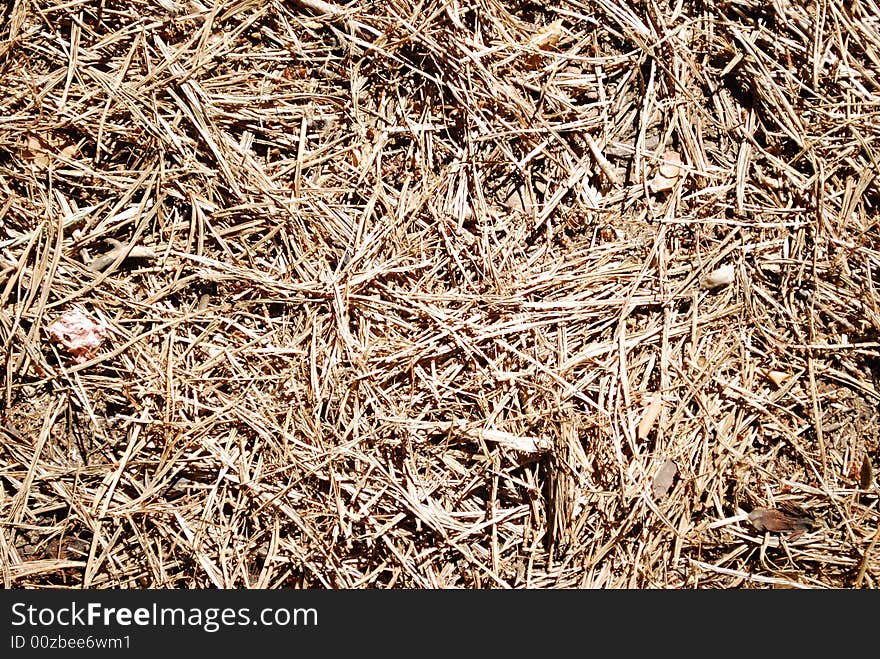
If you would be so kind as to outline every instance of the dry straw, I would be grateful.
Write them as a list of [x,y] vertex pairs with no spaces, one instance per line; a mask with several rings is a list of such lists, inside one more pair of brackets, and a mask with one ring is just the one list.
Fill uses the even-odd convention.
[[[605,587],[667,588],[878,587],[878,463],[878,144],[880,11],[874,2],[677,2],[460,0],[327,2],[15,0],[0,10],[0,576],[5,587],[27,588],[522,588]],[[75,309],[103,332],[89,353],[53,339],[52,323]],[[795,508],[812,524],[752,526],[749,513]]]

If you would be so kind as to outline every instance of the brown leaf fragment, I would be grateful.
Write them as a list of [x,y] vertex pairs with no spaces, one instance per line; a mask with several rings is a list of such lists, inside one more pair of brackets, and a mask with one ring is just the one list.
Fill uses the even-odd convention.
[[786,532],[793,531],[801,533],[812,529],[814,522],[813,518],[803,510],[795,506],[783,504],[780,508],[756,508],[748,515],[748,519],[754,528],[760,532]]
[[50,148],[46,141],[37,135],[28,135],[26,142],[25,159],[32,161],[37,168],[42,169],[46,168],[51,161],[48,154]]
[[113,239],[108,238],[104,241],[112,246],[110,250],[92,260],[88,265],[89,269],[98,272],[102,272],[112,265],[121,256],[123,260],[130,259],[155,259],[157,255],[153,249],[145,246],[130,246]]
[[669,190],[673,188],[680,177],[682,172],[682,161],[680,155],[676,152],[668,149],[663,155],[661,163],[649,185],[650,191],[655,193]]
[[671,488],[678,470],[676,463],[671,459],[667,459],[657,472],[654,478],[652,486],[652,492],[655,499],[660,499],[665,497]]
[[79,152],[79,147],[75,144],[70,144],[61,149],[60,154],[63,158],[72,159],[77,156]]
[[678,179],[669,178],[664,176],[658,172],[653,178],[649,184],[649,190],[654,193],[667,191],[672,189]]
[[868,489],[873,482],[873,471],[870,459],[867,453],[866,453],[863,458],[859,474],[859,484],[862,489]]
[[538,30],[529,40],[530,45],[545,50],[549,50],[557,44],[562,34],[562,20],[557,20]]
[[47,169],[57,155],[70,159],[78,155],[78,146],[63,137],[48,132],[40,134],[31,133],[26,136],[23,153],[24,160],[32,162],[37,169]]

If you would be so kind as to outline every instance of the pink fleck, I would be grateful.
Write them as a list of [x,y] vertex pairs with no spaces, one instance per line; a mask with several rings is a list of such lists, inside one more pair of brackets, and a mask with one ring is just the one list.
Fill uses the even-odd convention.
[[97,322],[78,310],[74,310],[65,313],[49,325],[47,329],[51,338],[60,344],[72,355],[77,363],[83,363],[95,357],[96,352],[107,333],[107,327],[101,323]]

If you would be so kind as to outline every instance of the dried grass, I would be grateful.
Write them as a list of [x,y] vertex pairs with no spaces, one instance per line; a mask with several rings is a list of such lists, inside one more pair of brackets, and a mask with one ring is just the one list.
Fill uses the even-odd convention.
[[[452,0],[369,2],[148,2],[11,0],[0,12],[0,335],[2,346],[0,485],[0,570],[4,586],[19,588],[768,588],[877,587],[880,576],[877,491],[880,352],[878,185],[880,9],[873,1],[683,2]],[[99,354],[79,361],[52,340],[46,327],[73,309],[108,328]],[[813,521],[792,532],[759,531],[748,522],[750,510],[794,507]]]

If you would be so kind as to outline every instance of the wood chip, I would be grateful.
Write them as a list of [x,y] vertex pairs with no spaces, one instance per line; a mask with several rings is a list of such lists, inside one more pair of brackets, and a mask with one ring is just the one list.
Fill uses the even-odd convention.
[[873,468],[868,454],[866,453],[863,458],[859,474],[859,481],[861,489],[868,489],[873,483]]
[[645,440],[652,430],[662,410],[663,401],[660,393],[654,393],[651,397],[650,401],[645,410],[639,423],[637,431],[639,440]]

